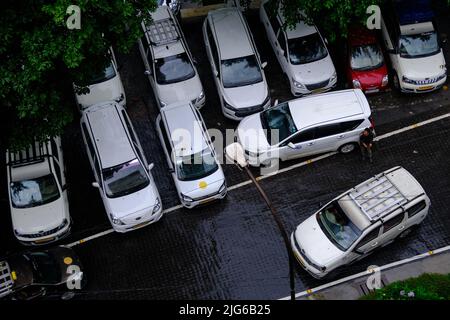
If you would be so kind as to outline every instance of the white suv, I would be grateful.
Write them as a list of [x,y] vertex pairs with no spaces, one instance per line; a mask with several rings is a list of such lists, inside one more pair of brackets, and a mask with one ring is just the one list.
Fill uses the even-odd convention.
[[151,24],[146,24],[142,21],[142,27],[144,31],[144,36],[139,41],[139,49],[146,69],[145,73],[148,77],[160,109],[161,108],[172,103],[183,101],[191,101],[198,109],[205,105],[205,96],[201,82],[195,65],[195,61],[187,45],[182,31],[177,21],[168,6],[162,6],[157,8],[155,12],[150,13],[152,20]]
[[185,207],[190,208],[223,198],[227,195],[227,187],[223,171],[216,157],[216,154],[212,142],[200,113],[188,102],[184,103],[178,103],[167,106],[161,109],[161,113],[156,120],[156,126],[171,174],[174,180],[179,196],[181,202]]
[[445,84],[447,77],[447,70],[444,55],[439,43],[438,36],[433,21],[433,13],[430,8],[420,8],[420,10],[415,6],[411,6],[410,1],[396,1],[394,6],[390,1],[383,12],[381,24],[382,33],[384,42],[391,61],[393,71],[392,80],[394,87],[402,92],[420,93],[433,91],[439,89]]
[[[89,92],[85,94],[81,94],[75,93],[77,103],[80,110],[85,109],[92,105],[105,101],[115,101],[124,106],[126,105],[126,101],[125,92],[118,69],[117,63],[113,49],[111,48],[109,52],[111,56],[111,60],[109,64],[101,73],[92,75],[90,82],[89,80],[88,88]],[[78,87],[75,83],[74,88]]]
[[273,165],[273,160],[287,160],[332,151],[339,151],[345,154],[349,153],[358,148],[360,135],[365,128],[373,128],[369,103],[360,89],[339,91],[309,96],[278,104],[259,114],[252,115],[242,120],[237,129],[238,141],[242,144],[250,164],[254,166],[265,165]]
[[430,201],[423,188],[409,172],[401,167],[395,167],[380,174],[368,180],[340,195],[324,206],[316,213],[298,226],[291,236],[291,243],[293,251],[300,265],[312,275],[317,278],[322,278],[339,267],[348,265],[367,256],[376,249],[383,247],[392,242],[397,238],[403,238],[424,220],[428,213],[430,205]]
[[207,53],[212,69],[213,75],[218,91],[223,113],[228,118],[239,121],[244,117],[261,111],[269,107],[271,102],[269,91],[263,69],[267,63],[262,63],[252,36],[245,20],[239,9],[235,8],[223,8],[209,12],[203,26],[203,35]]
[[105,102],[93,106],[83,111],[81,119],[81,129],[89,160],[96,180],[93,184],[99,191],[104,204],[107,215],[115,231],[120,232],[125,232],[140,228],[159,220],[162,215],[162,206],[160,197],[151,173],[152,165],[148,165],[136,133],[124,108],[115,102]]
[[54,137],[43,143],[36,142],[24,150],[17,152],[7,151],[6,156],[9,199],[12,221],[15,236],[22,244],[37,245],[45,244],[56,241],[70,234],[71,218],[70,218],[63,156],[60,137]]
[[280,6],[278,13],[272,17],[269,7],[270,5],[270,0],[264,0],[260,8],[260,19],[265,28],[267,36],[272,47],[284,73],[288,77],[292,94],[296,96],[308,94],[328,91],[335,87],[337,82],[337,74],[333,62],[326,46],[326,40],[324,40],[315,25],[309,25],[303,20],[297,23],[294,28],[284,27],[286,22]]

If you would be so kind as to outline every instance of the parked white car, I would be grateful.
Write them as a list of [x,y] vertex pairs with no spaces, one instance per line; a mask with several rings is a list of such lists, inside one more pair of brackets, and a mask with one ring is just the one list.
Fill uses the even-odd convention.
[[324,40],[319,31],[315,25],[308,25],[305,21],[301,21],[296,24],[294,28],[284,27],[286,22],[280,5],[278,13],[272,17],[269,8],[269,0],[263,0],[260,9],[260,19],[265,28],[268,39],[284,73],[288,77],[292,94],[297,96],[328,91],[335,87],[337,82],[337,74],[332,60],[326,45],[326,39]]
[[265,166],[272,165],[272,161],[277,159],[286,160],[332,151],[339,151],[345,154],[349,153],[358,148],[360,135],[365,128],[373,128],[369,103],[360,88],[353,90],[344,90],[309,96],[278,104],[259,114],[252,115],[242,120],[237,129],[238,140],[244,148],[249,163],[254,166],[264,165]]
[[88,86],[89,92],[85,94],[79,94],[75,93],[77,103],[80,110],[83,110],[95,104],[106,101],[115,101],[124,106],[126,105],[126,98],[124,89],[118,69],[117,63],[113,49],[110,49],[111,59],[110,64],[99,74],[94,74],[89,82]]
[[88,156],[95,178],[93,186],[97,188],[103,201],[107,215],[115,231],[123,233],[140,228],[157,221],[162,217],[162,205],[160,197],[151,173],[153,166],[148,164],[137,136],[130,120],[124,108],[117,103],[112,101],[98,104],[83,111],[81,119],[81,126],[82,134]]
[[169,105],[161,109],[161,112],[156,121],[156,126],[169,168],[177,189],[180,200],[183,206],[190,208],[224,198],[227,193],[227,186],[223,171],[217,159],[215,150],[203,120],[199,111],[194,108],[190,102],[182,102]]
[[159,107],[160,108],[173,103],[183,101],[191,101],[198,108],[203,107],[206,99],[198,72],[195,66],[195,61],[187,45],[183,32],[179,25],[177,20],[167,6],[162,6],[157,8],[155,12],[150,13],[153,22],[147,26],[143,21],[142,26],[145,35],[139,41],[139,49],[146,69],[145,73],[148,77]]
[[410,5],[409,1],[397,1],[395,5],[388,5],[383,12],[381,26],[384,43],[390,58],[392,67],[392,80],[394,87],[402,92],[419,93],[434,91],[442,87],[445,83],[447,79],[447,70],[444,55],[439,43],[438,35],[432,19],[434,15],[430,8],[423,8],[423,10],[415,11]]
[[23,245],[41,245],[56,241],[70,234],[71,221],[70,217],[63,155],[60,137],[54,137],[43,143],[36,142],[24,150],[17,152],[6,151],[7,175],[9,198],[13,230],[16,237]]
[[292,249],[298,261],[303,268],[316,278],[322,278],[337,268],[348,265],[367,256],[376,249],[383,247],[397,239],[406,237],[410,232],[424,220],[428,213],[430,205],[430,201],[421,185],[408,171],[401,167],[395,167],[380,174],[362,183],[337,197],[297,227],[291,236]]
[[271,102],[270,95],[263,68],[268,64],[266,62],[262,63],[251,33],[245,20],[240,10],[234,7],[210,10],[203,25],[203,35],[207,53],[209,59],[224,115],[228,118],[239,121],[246,116],[259,112],[269,107]]

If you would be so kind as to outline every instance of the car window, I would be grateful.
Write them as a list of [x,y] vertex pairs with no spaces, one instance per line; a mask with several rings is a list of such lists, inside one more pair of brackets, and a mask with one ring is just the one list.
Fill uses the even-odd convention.
[[57,161],[53,159],[53,161],[55,172],[56,175],[60,185],[62,186],[61,171],[60,167]]
[[122,111],[123,119],[124,119],[127,129],[130,135],[133,142],[136,146],[138,145],[138,141],[136,136],[135,135],[133,128],[129,119],[125,111],[123,109]]
[[160,125],[161,131],[163,138],[164,143],[170,158],[173,164],[172,149],[169,138],[168,137],[166,129],[163,123],[162,124],[162,119],[160,119]]
[[277,40],[281,49],[283,50],[285,55],[286,55],[286,47],[287,49],[285,37],[283,32],[281,30],[278,35]]
[[370,232],[360,241],[355,249],[357,250],[372,241],[378,237],[381,226],[379,226]]
[[404,217],[405,216],[403,212],[400,214],[399,214],[393,218],[383,223],[383,233],[385,233],[389,231],[397,226],[403,221]]
[[340,123],[341,131],[343,132],[350,131],[354,130],[360,126],[364,120],[360,119],[362,120],[349,121],[343,122]]
[[51,144],[52,154],[58,161],[59,159],[59,157],[58,148],[56,144],[56,142],[54,138],[51,138],[50,140]]
[[217,47],[213,36],[212,33],[209,23],[207,23],[207,28],[206,26],[208,40],[211,51],[212,52],[213,60],[217,72],[220,72],[220,68],[218,68],[219,64],[219,59]]
[[426,204],[425,200],[422,201],[414,205],[410,208],[407,211],[408,217],[410,218],[417,214],[426,208]]
[[277,16],[276,14],[272,15],[270,12],[270,10],[266,10],[267,14],[268,15],[271,26],[276,36],[280,27],[280,23],[278,21]]
[[343,132],[343,131],[339,123],[335,123],[337,124],[332,124],[320,126],[316,128],[315,137],[315,139],[319,139],[321,138],[330,136],[338,134]]
[[314,133],[315,129],[313,127],[312,129],[308,129],[302,132],[301,132],[294,137],[288,142],[291,142],[295,144],[301,143],[315,139],[314,138]]

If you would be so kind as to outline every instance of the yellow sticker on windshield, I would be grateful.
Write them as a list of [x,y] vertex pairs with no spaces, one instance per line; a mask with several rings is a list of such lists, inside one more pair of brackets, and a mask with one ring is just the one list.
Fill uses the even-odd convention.
[[68,265],[72,264],[73,260],[71,257],[66,257],[64,258],[64,262],[67,266]]
[[207,187],[207,183],[205,181],[201,181],[199,182],[199,186],[201,189],[205,189]]

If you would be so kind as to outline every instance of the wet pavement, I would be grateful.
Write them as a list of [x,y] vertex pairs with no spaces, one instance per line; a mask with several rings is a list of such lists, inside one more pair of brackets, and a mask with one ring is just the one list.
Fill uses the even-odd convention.
[[[160,222],[127,234],[110,234],[74,247],[84,264],[88,278],[87,290],[78,296],[82,299],[276,299],[286,296],[289,292],[287,257],[281,237],[264,203],[251,184],[229,192],[225,200],[195,210],[179,209],[165,215]],[[448,118],[378,142],[374,165],[362,163],[357,153],[348,156],[336,155],[312,164],[266,179],[261,183],[282,216],[288,232],[316,211],[320,202],[324,203],[340,193],[377,173],[400,164],[410,170],[428,192],[432,202],[431,212],[420,228],[404,240],[392,244],[330,279],[365,270],[368,265],[380,265],[450,244],[450,221],[447,211],[450,194],[450,167],[448,163],[450,122]],[[128,55],[118,55],[121,74],[128,100],[127,109],[135,127],[148,160],[156,165],[153,173],[165,209],[178,205],[178,197],[157,137],[154,124],[158,111],[136,46]],[[62,139],[66,163],[70,206],[73,223],[72,235],[62,242],[66,244],[111,228],[97,190],[90,185],[93,179],[79,130],[79,124],[75,120]],[[450,111],[449,91],[442,91],[418,96],[401,95],[394,91],[370,97],[378,135],[386,133]],[[217,93],[204,49],[201,31],[201,18],[183,24],[183,29],[196,60],[207,98],[207,104],[201,111],[208,127],[223,131],[236,128],[237,123],[226,119],[221,113]],[[281,101],[292,99],[289,88],[256,16],[249,16],[249,23],[263,61],[268,61],[266,72],[272,98]],[[1,253],[23,249],[14,239],[7,205],[4,200],[0,203],[2,215],[0,226]],[[246,180],[246,174],[227,164],[224,169],[229,187]],[[296,275],[297,292],[321,284],[299,269]],[[338,49],[332,52],[336,65],[341,65]],[[450,25],[442,25],[443,32],[450,32]],[[300,161],[298,160],[282,164],[285,168]],[[6,198],[3,185],[0,200]],[[339,86],[343,89],[343,78]]]

